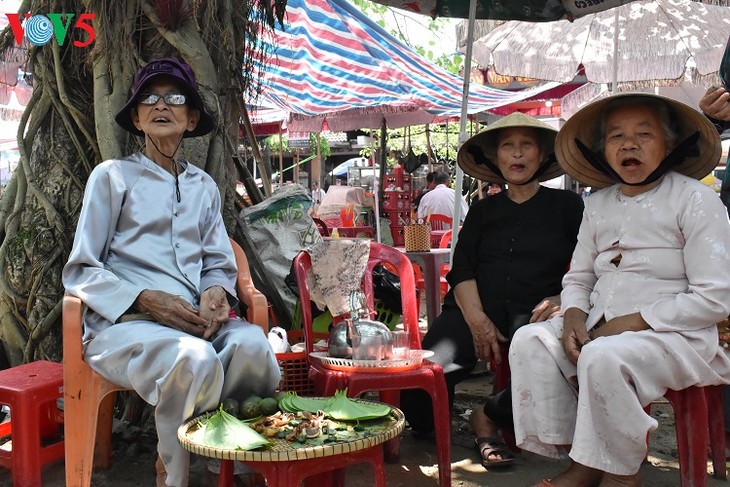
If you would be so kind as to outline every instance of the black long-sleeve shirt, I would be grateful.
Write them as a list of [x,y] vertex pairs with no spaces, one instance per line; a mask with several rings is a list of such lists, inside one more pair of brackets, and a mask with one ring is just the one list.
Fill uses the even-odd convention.
[[[484,311],[503,333],[508,332],[515,317],[531,314],[533,308],[544,298],[560,294],[562,277],[568,269],[582,217],[583,203],[581,197],[572,191],[558,190],[541,186],[535,196],[520,204],[514,202],[503,192],[480,201],[471,207],[459,235],[452,268],[447,277],[452,288],[466,280],[475,279]],[[445,306],[457,306],[452,289],[445,298]]]

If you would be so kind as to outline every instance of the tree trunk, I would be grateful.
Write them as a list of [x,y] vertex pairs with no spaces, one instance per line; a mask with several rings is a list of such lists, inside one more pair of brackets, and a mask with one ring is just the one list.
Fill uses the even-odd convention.
[[[114,116],[127,99],[135,70],[157,56],[180,56],[194,68],[207,108],[218,122],[218,129],[208,136],[184,140],[182,157],[206,170],[218,184],[224,201],[224,218],[231,231],[235,225],[236,201],[233,152],[238,146],[238,115],[246,92],[253,94],[259,88],[253,65],[255,56],[267,56],[246,47],[257,46],[257,37],[273,24],[275,15],[282,17],[285,1],[255,3],[251,0],[50,0],[25,0],[19,14],[45,12],[75,13],[63,46],[53,37],[44,46],[29,48],[25,70],[32,73],[33,95],[23,115],[18,139],[21,161],[0,201],[0,336],[7,361],[12,365],[39,359],[61,360],[61,300],[64,292],[60,274],[70,251],[86,181],[92,169],[103,160],[128,155],[141,148],[142,139],[125,133],[114,121]],[[81,13],[94,13],[95,41],[88,47],[75,47],[73,40],[87,41],[87,33],[73,26]],[[9,61],[9,51],[16,47],[13,34],[8,28],[0,39],[0,49]],[[257,9],[261,23],[247,22]]]

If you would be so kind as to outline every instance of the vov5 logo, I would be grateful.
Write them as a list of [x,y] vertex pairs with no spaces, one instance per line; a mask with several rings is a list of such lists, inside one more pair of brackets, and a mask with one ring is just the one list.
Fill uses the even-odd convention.
[[89,46],[95,40],[95,30],[91,22],[96,16],[92,13],[81,13],[74,22],[75,14],[54,13],[30,15],[26,14],[22,25],[19,13],[6,13],[17,44],[21,44],[24,37],[32,44],[36,46],[42,46],[49,42],[54,35],[59,46],[63,46],[70,29],[78,29],[87,33],[87,40],[77,40],[73,41],[74,46],[81,48]]

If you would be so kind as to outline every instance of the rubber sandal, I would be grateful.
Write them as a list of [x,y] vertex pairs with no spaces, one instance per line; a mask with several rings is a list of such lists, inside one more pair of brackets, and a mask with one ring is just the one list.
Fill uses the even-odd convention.
[[537,484],[531,487],[555,487],[553,483],[549,480],[547,479],[543,479],[542,481]]
[[[496,437],[479,437],[475,439],[475,444],[482,458],[482,465],[486,468],[497,466],[505,466],[514,462],[515,458],[513,453],[503,441]],[[497,455],[503,458],[490,460],[490,457]]]

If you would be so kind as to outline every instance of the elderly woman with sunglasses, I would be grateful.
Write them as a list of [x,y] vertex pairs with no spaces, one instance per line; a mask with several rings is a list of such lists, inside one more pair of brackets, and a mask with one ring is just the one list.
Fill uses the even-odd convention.
[[670,389],[727,384],[730,380],[730,360],[719,343],[716,323],[730,314],[730,225],[725,209],[714,191],[697,181],[711,171],[722,153],[716,129],[697,111],[674,100],[643,94],[623,94],[594,102],[573,115],[563,127],[556,140],[556,156],[568,174],[585,185],[603,189],[588,197],[570,269],[563,280],[561,299],[563,316],[517,330],[510,348],[514,420],[517,443],[525,450],[559,458],[567,449],[573,464],[565,471],[536,485],[581,487],[641,486],[639,470],[647,451],[646,435],[658,425],[643,409]]
[[88,307],[84,320],[85,361],[99,374],[117,384],[134,390],[154,407],[158,439],[157,486],[187,486],[190,456],[177,442],[177,428],[190,417],[215,408],[223,397],[244,399],[250,395],[272,395],[281,377],[276,358],[261,328],[229,314],[237,301],[234,286],[237,273],[233,252],[222,220],[220,191],[210,176],[181,157],[180,148],[184,138],[208,134],[215,123],[206,111],[191,66],[175,58],[163,58],[152,61],[137,72],[129,100],[116,116],[117,123],[128,132],[144,137],[144,149],[130,156],[103,162],[92,171],[88,181],[71,254],[62,274],[67,293],[80,296]]

